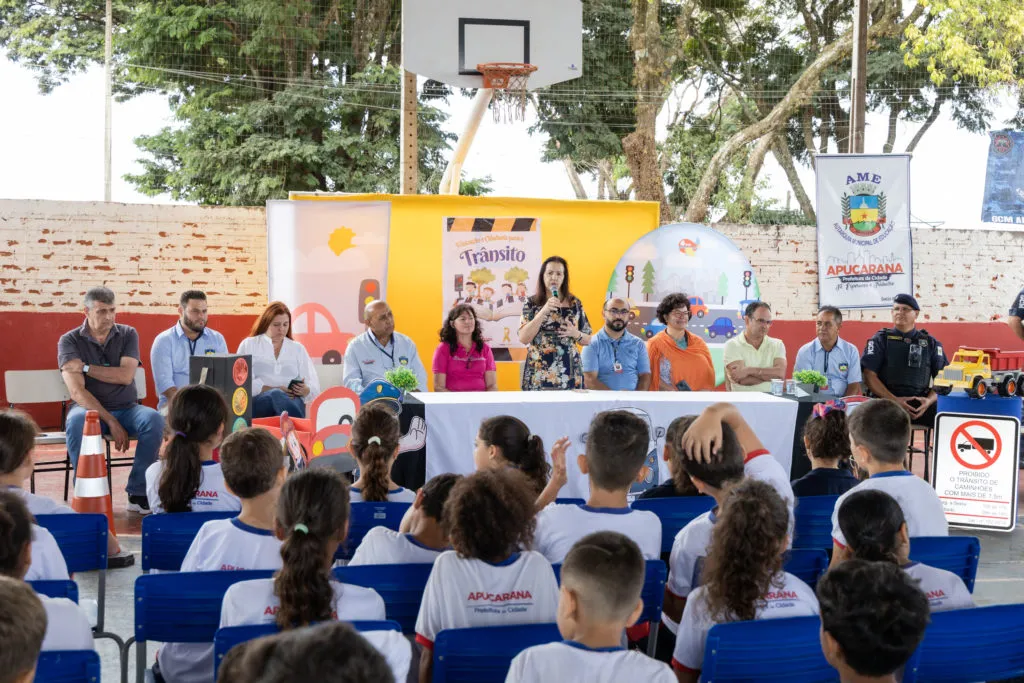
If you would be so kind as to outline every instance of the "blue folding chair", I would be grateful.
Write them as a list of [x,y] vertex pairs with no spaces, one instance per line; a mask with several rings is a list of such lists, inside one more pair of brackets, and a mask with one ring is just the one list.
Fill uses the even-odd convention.
[[105,610],[107,555],[108,519],[103,514],[51,514],[36,516],[36,523],[47,529],[54,537],[64,557],[69,573],[92,571],[98,571],[98,601],[97,624],[94,630],[94,638],[107,638],[113,640],[123,652],[125,647],[125,641],[117,634],[105,632]]
[[800,579],[814,590],[820,577],[828,570],[829,558],[825,550],[821,549],[801,548],[787,551],[784,561],[784,570]]
[[143,683],[147,664],[146,642],[151,641],[197,643],[212,643],[220,623],[221,607],[224,595],[230,586],[241,581],[273,577],[273,571],[251,571],[229,571],[195,572],[143,575],[136,579],[134,590],[135,609],[134,614],[135,623],[134,636],[126,641],[125,654],[134,641],[136,648],[136,682]]
[[[279,632],[277,625],[272,623],[221,628],[217,630],[214,639],[214,681],[216,681],[220,666],[223,659],[232,648],[239,644],[262,637],[275,634]],[[392,630],[400,633],[401,628],[397,622],[391,621],[356,621],[348,623],[359,632]]]
[[98,653],[92,650],[69,650],[65,651],[43,651],[38,657],[34,683],[99,683],[101,673],[101,661]]
[[820,621],[817,615],[782,619],[767,619],[719,624],[712,627],[706,638],[701,680],[717,683],[759,681],[770,681],[790,683],[839,683],[838,673],[826,661],[822,653],[819,637]]
[[948,537],[914,537],[910,539],[910,560],[949,571],[962,578],[969,592],[973,593],[980,558],[981,546],[978,537],[950,536]]
[[373,527],[381,526],[397,531],[404,516],[411,504],[396,502],[357,502],[351,504],[351,508],[348,534],[346,542],[339,546],[335,559],[345,561],[350,560],[363,538]]
[[833,546],[832,531],[832,516],[838,496],[810,496],[797,498],[794,511],[795,525],[793,543],[793,548],[818,548],[830,551]]
[[555,503],[561,505],[585,505],[586,501],[581,498],[556,498]]
[[1024,604],[1011,604],[933,613],[923,641],[905,671],[902,683],[969,683],[977,681],[996,681],[1024,676]]
[[[637,624],[650,623],[650,632],[648,636],[648,654],[653,657],[655,653],[658,633],[660,625],[667,577],[667,566],[662,560],[646,560],[645,579],[641,594],[643,602],[643,610],[638,620]],[[562,563],[551,565],[560,586]]]
[[433,683],[503,683],[506,678],[512,659],[522,651],[532,646],[561,641],[561,636],[555,623],[509,626],[441,630],[436,636],[433,652]]
[[195,512],[149,515],[142,520],[142,570],[145,574],[154,569],[164,571],[179,571],[182,563],[191,545],[199,530],[207,521],[232,518],[238,515],[238,511],[219,511],[215,512]]
[[424,564],[367,565],[339,567],[334,570],[334,574],[338,581],[374,589],[384,600],[387,618],[398,623],[405,634],[413,634],[425,587],[433,567],[429,562]]
[[36,593],[42,595],[52,598],[66,598],[71,600],[77,604],[79,600],[79,591],[77,583],[72,580],[38,580],[28,582]]
[[675,537],[679,531],[695,518],[713,509],[716,504],[714,498],[707,496],[683,496],[678,497],[647,499],[638,499],[633,502],[631,507],[636,510],[648,510],[654,512],[662,522],[662,559],[668,563]]

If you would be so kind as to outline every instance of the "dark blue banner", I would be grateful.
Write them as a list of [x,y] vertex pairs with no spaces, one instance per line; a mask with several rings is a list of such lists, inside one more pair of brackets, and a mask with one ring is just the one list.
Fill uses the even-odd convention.
[[995,131],[990,133],[991,139],[987,167],[982,213],[982,222],[1024,224],[1024,132],[1012,131]]

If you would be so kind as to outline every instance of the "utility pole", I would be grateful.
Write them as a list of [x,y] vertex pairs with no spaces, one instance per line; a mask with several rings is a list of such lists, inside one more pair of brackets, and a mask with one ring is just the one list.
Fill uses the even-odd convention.
[[112,69],[112,0],[106,0],[105,15],[105,90],[104,153],[104,202],[111,202],[112,196]]
[[864,153],[864,145],[866,101],[866,72],[868,23],[869,17],[867,0],[855,0],[854,13],[851,88],[852,104],[851,108],[850,137],[848,151],[852,153]]
[[400,126],[401,130],[400,146],[401,150],[401,167],[400,194],[418,194],[418,114],[417,75],[403,69],[402,105]]

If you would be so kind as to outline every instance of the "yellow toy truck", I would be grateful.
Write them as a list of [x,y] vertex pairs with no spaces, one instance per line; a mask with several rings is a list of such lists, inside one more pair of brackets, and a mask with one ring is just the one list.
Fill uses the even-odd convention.
[[982,398],[990,391],[995,391],[1001,396],[1024,395],[1024,385],[1021,380],[1021,363],[1024,358],[1024,352],[1004,352],[997,349],[978,349],[962,347],[954,355],[952,361],[934,378],[933,387],[936,392],[942,395],[947,395],[954,389],[962,389],[972,398]]

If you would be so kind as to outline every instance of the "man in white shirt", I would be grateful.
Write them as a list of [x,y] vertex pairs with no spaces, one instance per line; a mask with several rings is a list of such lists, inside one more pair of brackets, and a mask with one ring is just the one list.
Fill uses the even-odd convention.
[[158,409],[166,415],[166,405],[179,389],[189,384],[190,370],[190,357],[197,355],[228,354],[225,338],[218,332],[207,327],[208,310],[206,293],[198,290],[187,290],[180,295],[178,310],[179,319],[173,327],[160,333],[154,340],[151,351],[151,364],[156,391],[159,396]]
[[384,378],[385,372],[395,368],[406,367],[414,373],[418,381],[418,390],[425,391],[428,385],[425,368],[420,359],[414,342],[408,337],[396,331],[393,313],[386,302],[378,300],[368,304],[364,311],[364,321],[368,330],[349,342],[344,357],[343,384],[358,394],[372,381]]
[[784,379],[786,370],[786,352],[784,344],[780,339],[771,338],[767,334],[773,322],[772,313],[768,303],[760,301],[756,301],[748,305],[744,313],[745,328],[742,334],[731,339],[725,344],[723,352],[726,369],[726,384],[729,391],[769,391],[771,379]]

